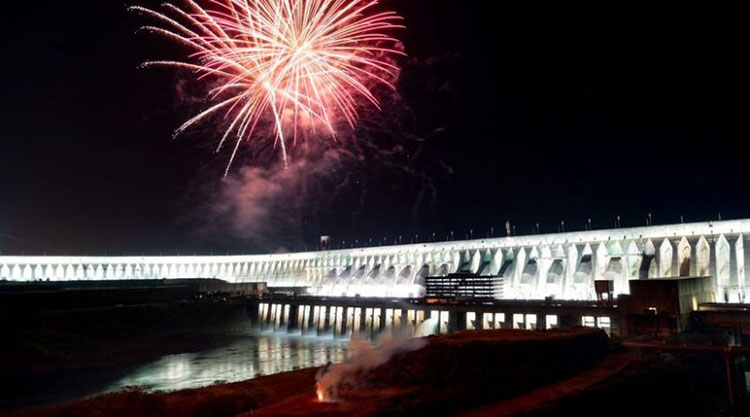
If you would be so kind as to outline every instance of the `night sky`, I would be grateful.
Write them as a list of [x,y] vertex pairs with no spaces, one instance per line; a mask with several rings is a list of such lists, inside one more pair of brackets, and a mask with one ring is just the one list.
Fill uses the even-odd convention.
[[[500,234],[507,219],[523,234],[530,234],[538,221],[542,232],[556,232],[562,219],[568,230],[582,229],[588,217],[595,228],[611,228],[619,214],[623,226],[643,225],[650,211],[655,224],[705,220],[750,217],[748,154],[744,149],[748,138],[747,23],[742,12],[717,4],[662,6],[649,2],[525,2],[434,0],[386,0],[383,5],[404,15],[408,29],[397,34],[408,53],[398,85],[399,99],[373,122],[381,130],[367,137],[365,157],[356,164],[338,164],[295,185],[307,190],[287,205],[283,196],[271,201],[262,233],[248,232],[213,209],[227,198],[227,189],[254,159],[248,155],[235,165],[228,181],[221,178],[227,155],[212,153],[218,137],[207,127],[173,141],[171,132],[199,108],[182,73],[137,69],[143,60],[181,56],[184,51],[163,40],[134,31],[147,20],[126,11],[126,4],[116,1],[41,1],[4,4],[0,41],[3,63],[0,71],[0,249],[1,253],[146,254],[263,252],[314,248],[319,234],[333,235],[335,244],[399,239],[454,236]],[[134,3],[157,6],[158,1]]]

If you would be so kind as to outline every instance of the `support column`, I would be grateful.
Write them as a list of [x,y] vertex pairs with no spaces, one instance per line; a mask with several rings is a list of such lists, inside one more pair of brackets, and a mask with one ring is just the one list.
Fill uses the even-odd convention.
[[315,332],[317,324],[315,310],[317,306],[309,305],[306,309],[306,318],[305,333]]
[[269,304],[268,311],[268,319],[266,325],[266,329],[264,330],[273,330],[275,324],[276,314],[276,304]]
[[250,322],[253,327],[258,327],[259,319],[261,314],[260,313],[261,304],[255,301],[249,300],[246,305],[246,311],[248,315]]
[[294,304],[289,305],[288,319],[287,328],[287,332],[295,332],[299,330],[299,316],[298,318],[299,312],[299,307],[301,306]]
[[342,318],[342,322],[341,326],[340,335],[342,338],[350,334],[352,322],[351,324],[350,320],[350,316],[352,316],[353,311],[353,307],[345,306],[347,307],[343,307]]
[[545,313],[537,314],[536,317],[536,330],[541,330],[543,331],[547,329],[546,322],[546,311]]
[[365,331],[367,322],[366,309],[365,307],[360,307],[359,316],[359,322],[356,330],[358,335]]
[[328,306],[320,306],[319,310],[318,321],[316,324],[317,332],[318,336],[322,335],[325,331],[328,320]]
[[400,313],[399,330],[403,333],[405,333],[408,329],[409,318],[408,315],[408,310],[406,309],[399,309]]
[[282,324],[284,312],[284,305],[280,304],[276,304],[275,317],[274,323],[273,324],[273,328],[274,332],[278,331],[280,328]]
[[451,333],[462,330],[465,330],[466,326],[466,312],[460,311],[450,311],[448,314],[448,333]]
[[384,308],[379,308],[380,313],[379,318],[379,326],[378,333],[379,333],[385,330],[386,326],[386,309]]

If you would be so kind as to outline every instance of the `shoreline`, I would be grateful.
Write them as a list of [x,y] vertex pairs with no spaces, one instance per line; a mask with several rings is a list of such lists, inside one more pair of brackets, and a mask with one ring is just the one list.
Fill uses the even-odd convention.
[[[474,389],[478,380],[499,381],[520,378],[522,385],[517,388],[507,387],[489,397],[463,399],[459,405],[437,410],[456,413],[501,400],[507,401],[539,388],[566,380],[607,362],[606,339],[602,331],[582,330],[541,333],[520,331],[464,332],[452,335],[426,338],[424,348],[395,354],[383,364],[371,369],[354,370],[363,383],[354,390],[346,388],[338,402],[328,403],[319,402],[316,390],[317,375],[322,367],[314,367],[264,376],[243,381],[170,392],[147,392],[137,389],[128,389],[62,405],[12,413],[7,415],[17,417],[33,417],[94,416],[102,413],[114,417],[130,415],[219,416],[280,416],[284,415],[317,416],[353,415],[360,416],[390,415],[394,412],[413,411],[427,404],[438,408],[452,395],[460,396]],[[552,355],[547,361],[568,358],[566,370],[548,366],[539,366],[532,370],[518,364],[537,355]],[[453,385],[441,386],[442,371],[429,367],[439,359],[451,362],[449,372],[454,378]],[[471,359],[481,353],[497,356],[496,366],[487,367]],[[578,347],[567,353],[558,349],[563,346]],[[580,355],[582,351],[593,356],[589,359]],[[486,372],[484,377],[474,375],[482,370]],[[404,365],[412,362],[416,366],[411,369]],[[212,410],[210,414],[204,414],[204,410]]]

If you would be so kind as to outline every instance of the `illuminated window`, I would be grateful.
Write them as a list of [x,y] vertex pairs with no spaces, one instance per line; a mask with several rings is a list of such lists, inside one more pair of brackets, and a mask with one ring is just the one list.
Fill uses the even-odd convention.
[[526,324],[525,328],[529,330],[536,330],[537,328],[537,318],[536,314],[527,314],[526,317]]
[[466,321],[465,325],[467,330],[474,330],[475,328],[476,314],[475,312],[467,312],[466,315]]
[[505,314],[503,313],[495,313],[494,316],[494,329],[498,329],[502,328],[503,323],[505,323]]

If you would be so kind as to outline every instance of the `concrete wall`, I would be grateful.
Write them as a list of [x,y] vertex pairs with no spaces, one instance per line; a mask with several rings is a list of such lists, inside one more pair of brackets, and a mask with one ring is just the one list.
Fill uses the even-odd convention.
[[[608,279],[615,281],[615,294],[628,292],[628,280],[637,278],[643,268],[645,277],[712,275],[716,277],[716,293],[719,301],[744,302],[746,249],[745,238],[750,232],[750,220],[725,221],[496,238],[312,252],[264,255],[132,257],[24,256],[0,256],[0,279],[17,280],[39,280],[137,279],[202,277],[225,279],[234,282],[268,282],[268,286],[307,286],[317,295],[396,297],[419,296],[423,293],[424,275],[445,274],[462,269],[489,274],[503,273],[504,279],[503,298],[540,299],[550,295],[560,299],[594,299],[593,280]],[[650,265],[643,265],[644,255],[653,256]]]

